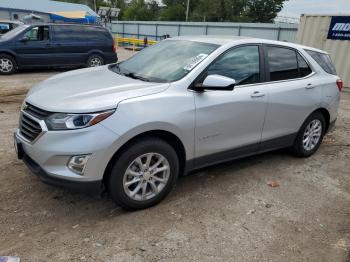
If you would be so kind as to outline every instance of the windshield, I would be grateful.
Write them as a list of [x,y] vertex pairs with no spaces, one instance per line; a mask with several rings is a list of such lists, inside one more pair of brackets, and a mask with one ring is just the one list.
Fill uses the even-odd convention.
[[12,38],[16,36],[21,32],[25,30],[27,27],[28,29],[28,25],[23,25],[19,26],[8,32],[1,36],[2,41],[3,40],[7,40]]
[[144,49],[126,61],[120,63],[114,67],[114,71],[130,77],[140,79],[145,81],[160,82],[169,82],[176,81],[182,78],[207,57],[207,56],[220,46],[217,45],[198,42],[178,40],[167,40],[155,45]]

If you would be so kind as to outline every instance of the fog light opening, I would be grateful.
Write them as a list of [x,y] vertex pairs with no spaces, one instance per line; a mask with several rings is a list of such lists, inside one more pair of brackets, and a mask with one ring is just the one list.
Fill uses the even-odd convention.
[[68,164],[68,168],[75,173],[79,175],[83,175],[84,173],[87,162],[90,157],[90,155],[80,155],[76,156],[72,156],[69,161]]

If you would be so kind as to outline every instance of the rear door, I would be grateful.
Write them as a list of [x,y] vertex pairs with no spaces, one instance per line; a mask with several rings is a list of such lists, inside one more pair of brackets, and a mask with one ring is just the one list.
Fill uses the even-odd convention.
[[319,106],[321,100],[322,90],[318,85],[316,77],[307,61],[299,51],[288,47],[272,45],[264,45],[267,74],[267,83],[265,84],[269,97],[267,112],[262,137],[262,141],[268,143],[268,147],[274,146],[278,147],[292,143],[295,135],[308,115]]
[[53,56],[57,65],[80,65],[85,64],[86,55],[89,49],[89,39],[87,38],[84,26],[74,25],[53,25],[53,38],[52,45],[54,50],[54,54]]
[[50,41],[51,41],[50,26],[34,26],[29,29],[22,35],[16,40],[15,48],[16,50],[18,62],[21,66],[47,66],[52,65],[51,53],[52,51]]

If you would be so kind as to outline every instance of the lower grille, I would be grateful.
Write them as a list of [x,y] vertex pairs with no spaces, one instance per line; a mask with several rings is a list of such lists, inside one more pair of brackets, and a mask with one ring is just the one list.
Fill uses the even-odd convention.
[[22,113],[21,112],[19,127],[20,134],[25,138],[31,142],[35,140],[41,133],[42,131],[42,129],[39,123],[31,118]]

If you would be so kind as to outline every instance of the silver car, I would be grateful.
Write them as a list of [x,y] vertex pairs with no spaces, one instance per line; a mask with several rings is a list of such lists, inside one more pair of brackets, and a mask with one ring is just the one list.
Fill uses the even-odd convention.
[[281,148],[289,148],[298,157],[309,157],[318,149],[326,132],[333,126],[336,120],[342,82],[337,75],[328,54],[320,50],[289,43],[249,38],[227,37],[203,37],[181,37],[165,40],[156,45],[145,49],[124,62],[100,67],[72,71],[57,75],[36,85],[29,91],[21,110],[19,126],[15,134],[15,143],[19,157],[46,183],[80,189],[89,192],[107,190],[112,199],[126,209],[135,210],[149,207],[159,202],[171,191],[179,176],[193,170],[226,161]]

